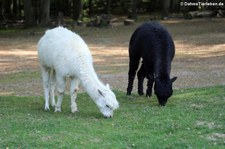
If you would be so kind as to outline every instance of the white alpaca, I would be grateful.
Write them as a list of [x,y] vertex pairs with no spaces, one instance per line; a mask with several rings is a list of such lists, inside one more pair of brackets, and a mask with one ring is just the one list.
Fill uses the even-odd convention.
[[[65,88],[65,81],[66,77],[70,77],[71,81],[70,89],[71,101],[71,112],[73,113],[77,111],[77,106],[75,101],[77,96],[78,86],[80,81],[84,88],[99,108],[102,114],[106,117],[113,117],[113,111],[119,107],[119,103],[116,99],[115,94],[110,90],[109,85],[103,85],[99,80],[94,70],[93,65],[92,57],[88,47],[87,46],[80,36],[63,27],[58,27],[51,30],[46,31],[45,35],[41,38],[38,44],[38,56],[39,62],[42,72],[43,83],[45,99],[45,110],[49,110],[49,96],[51,99],[51,105],[55,107],[55,112],[61,111],[61,105]],[[56,87],[58,94],[58,100],[55,106],[54,92],[55,86],[56,81]]]

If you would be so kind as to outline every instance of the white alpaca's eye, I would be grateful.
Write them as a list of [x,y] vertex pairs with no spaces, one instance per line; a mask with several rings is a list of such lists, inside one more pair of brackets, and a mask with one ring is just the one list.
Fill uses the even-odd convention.
[[108,105],[105,106],[108,108],[110,108],[110,106]]

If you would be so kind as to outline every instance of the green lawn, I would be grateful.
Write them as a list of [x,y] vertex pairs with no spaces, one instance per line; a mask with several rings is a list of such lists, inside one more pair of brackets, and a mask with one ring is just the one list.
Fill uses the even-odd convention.
[[18,148],[24,149],[25,148],[66,148],[89,148],[104,149],[117,148],[121,149],[132,148],[144,149],[157,148],[161,149],[164,148],[225,148],[225,86],[218,86],[214,87],[200,88],[192,89],[176,90],[173,96],[165,107],[159,107],[155,95],[150,100],[144,97],[139,97],[137,94],[127,97],[124,92],[116,91],[115,92],[120,103],[120,108],[115,111],[113,119],[104,119],[97,107],[90,99],[86,93],[80,93],[77,100],[79,112],[74,114],[70,113],[69,101],[69,96],[65,97],[61,113],[54,113],[52,108],[49,112],[44,111],[44,101],[43,97],[28,97],[6,96],[0,96],[0,148],[7,148],[11,149]]

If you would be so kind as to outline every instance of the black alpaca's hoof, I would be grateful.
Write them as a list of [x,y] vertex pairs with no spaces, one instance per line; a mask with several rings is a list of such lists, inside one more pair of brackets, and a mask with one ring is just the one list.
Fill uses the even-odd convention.
[[144,92],[142,91],[138,91],[138,93],[140,96],[144,95]]
[[151,93],[146,93],[146,97],[150,98],[152,95]]
[[126,96],[127,95],[130,96],[131,94],[131,92],[127,92]]
[[159,104],[159,106],[164,107],[167,105],[165,104]]
[[159,106],[164,107],[166,106],[166,102],[159,102]]

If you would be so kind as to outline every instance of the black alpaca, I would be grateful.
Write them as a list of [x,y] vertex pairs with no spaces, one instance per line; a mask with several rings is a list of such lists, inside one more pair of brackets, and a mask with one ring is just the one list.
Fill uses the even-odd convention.
[[168,32],[163,26],[158,23],[154,22],[148,22],[143,24],[135,30],[130,40],[129,49],[129,56],[130,60],[129,65],[127,95],[131,95],[133,87],[133,83],[139,64],[141,58],[143,59],[142,64],[137,74],[138,78],[138,91],[139,95],[143,95],[143,84],[144,78],[148,78],[146,96],[150,97],[152,92],[153,83],[155,82],[154,86],[154,90],[159,102],[160,106],[165,106],[168,99],[173,94],[172,83],[178,78],[176,77],[170,79],[171,63],[175,53],[175,48],[174,43],[172,38]]

